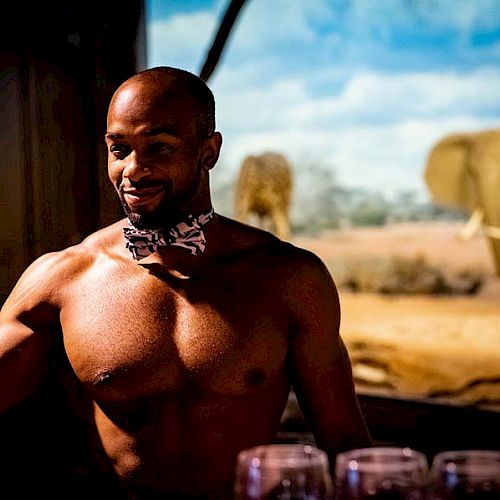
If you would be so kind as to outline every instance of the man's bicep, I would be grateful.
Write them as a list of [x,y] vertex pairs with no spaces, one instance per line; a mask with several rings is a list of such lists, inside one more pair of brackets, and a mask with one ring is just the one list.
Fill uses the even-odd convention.
[[290,358],[293,386],[303,411],[319,445],[332,455],[344,449],[366,445],[370,442],[355,394],[350,361],[345,345],[339,335],[340,315],[340,306],[336,288],[327,270],[320,265],[309,271],[306,278],[307,294],[297,293],[302,303],[296,305],[294,325],[290,340]]
[[[345,346],[340,337],[336,336],[336,341],[329,341],[327,345],[321,346],[312,340],[306,341],[297,338],[292,341],[291,354],[292,384],[300,406],[310,427],[318,446],[328,452],[331,459],[339,452],[354,448],[369,446],[371,442],[355,393],[350,362]],[[314,346],[306,345],[313,342]]]
[[13,320],[0,322],[0,377],[2,381],[2,391],[0,391],[0,413],[19,402],[32,393],[45,373],[47,366],[47,357],[50,346],[50,340],[45,333],[35,332],[19,321]]
[[49,268],[53,263],[50,258],[42,258],[27,269],[16,285],[0,311],[0,378],[3,382],[0,394],[0,412],[9,408],[31,394],[46,371],[47,365],[47,357],[52,341],[51,332],[57,317],[57,309],[48,301],[50,288],[49,277]]

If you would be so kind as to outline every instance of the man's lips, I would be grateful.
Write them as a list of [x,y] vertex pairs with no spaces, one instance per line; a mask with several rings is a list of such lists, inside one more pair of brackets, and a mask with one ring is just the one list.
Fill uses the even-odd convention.
[[162,197],[164,192],[164,186],[154,186],[156,187],[142,188],[132,188],[124,190],[124,197],[126,201],[129,206],[139,206],[153,202]]

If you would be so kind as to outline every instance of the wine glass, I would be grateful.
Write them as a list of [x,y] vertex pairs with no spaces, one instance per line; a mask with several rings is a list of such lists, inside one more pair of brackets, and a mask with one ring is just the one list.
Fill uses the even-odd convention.
[[351,450],[337,455],[335,466],[335,498],[344,500],[371,499],[423,500],[426,495],[426,482],[428,470],[428,463],[424,454],[409,448],[389,447],[374,447]]
[[237,460],[235,486],[235,500],[328,500],[332,498],[332,481],[329,472],[329,464],[327,454],[323,451],[310,445],[300,444],[275,444],[259,446],[241,451],[238,456]]
[[500,499],[500,451],[486,450],[458,450],[454,451],[444,451],[437,454],[433,460],[429,476],[429,495],[431,499],[443,499],[448,500],[474,498],[487,499]]

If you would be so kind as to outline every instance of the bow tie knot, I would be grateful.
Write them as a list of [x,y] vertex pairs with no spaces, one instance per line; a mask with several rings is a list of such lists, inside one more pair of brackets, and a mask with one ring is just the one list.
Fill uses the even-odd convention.
[[126,246],[132,254],[135,260],[140,260],[157,251],[160,246],[177,246],[189,250],[192,255],[199,255],[205,251],[206,241],[202,226],[212,219],[215,211],[212,208],[209,212],[196,217],[189,215],[186,221],[181,222],[169,229],[136,229],[129,220],[129,227],[123,229],[124,236],[126,240]]

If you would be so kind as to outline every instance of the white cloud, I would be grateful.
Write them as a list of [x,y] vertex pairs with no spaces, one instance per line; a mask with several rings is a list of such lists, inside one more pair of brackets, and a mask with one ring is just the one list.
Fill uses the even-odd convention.
[[426,194],[423,176],[426,158],[431,148],[437,140],[452,132],[477,130],[498,125],[492,120],[479,120],[473,117],[464,116],[455,119],[407,120],[383,126],[347,127],[324,131],[305,129],[293,131],[278,130],[226,137],[223,152],[215,178],[223,178],[234,177],[242,160],[247,155],[270,150],[284,152],[293,164],[300,169],[317,166],[334,169],[338,183],[345,186],[370,188],[390,196],[400,190],[413,190]]
[[332,16],[332,9],[325,0],[310,0],[303,2],[284,0],[251,0],[243,10],[231,41],[235,51],[252,52],[263,50],[265,52],[268,48],[281,44],[289,45],[296,42],[307,44],[317,40],[317,34],[311,25],[311,21],[319,17]]
[[417,74],[387,75],[371,72],[356,75],[339,95],[326,98],[316,98],[307,92],[307,81],[286,79],[269,83],[267,88],[247,89],[241,92],[236,84],[233,92],[225,86],[225,92],[217,94],[219,127],[226,137],[221,162],[224,173],[217,173],[219,177],[234,175],[244,156],[266,150],[277,150],[287,154],[293,163],[319,164],[336,170],[338,182],[351,186],[365,186],[390,194],[400,189],[414,189],[424,193],[423,170],[428,152],[434,143],[448,133],[499,126],[499,118],[481,118],[481,112],[489,108],[498,110],[500,106],[500,70],[483,70],[467,75],[427,73]]
[[258,130],[268,131],[277,128],[286,130],[299,128],[320,129],[333,129],[350,124],[385,123],[413,118],[472,115],[478,116],[500,110],[500,69],[485,69],[463,75],[448,73],[413,73],[394,75],[371,72],[355,74],[346,84],[341,93],[325,97],[314,97],[307,90],[307,75],[302,79],[276,79],[258,87],[248,87],[243,79],[238,85],[238,72],[232,74],[229,85],[214,86],[217,104],[219,125],[228,131],[251,132]]
[[411,26],[418,22],[422,28],[437,31],[445,29],[457,29],[464,35],[468,35],[472,30],[483,29],[491,29],[498,26],[498,10],[500,6],[499,0],[476,0],[472,1],[464,0],[421,0],[414,2],[403,0],[386,0],[375,2],[369,2],[365,0],[351,0],[345,7],[349,14],[345,19],[349,24],[349,31],[364,32],[368,33],[376,30],[379,35],[383,35],[386,29],[396,26]]
[[[484,69],[463,75],[452,73],[410,73],[397,75],[369,72],[355,74],[345,85],[342,91],[325,97],[316,97],[308,91],[308,74],[301,78],[290,78],[259,81],[259,85],[252,85],[250,72],[248,68],[240,72],[223,70],[213,87],[216,96],[218,123],[226,131],[252,132],[258,130],[309,128],[333,128],[350,124],[385,123],[404,119],[436,116],[491,115],[500,111],[500,69]],[[331,73],[327,68],[322,86],[328,87],[328,78]],[[318,72],[312,78],[319,79]]]
[[500,69],[484,69],[464,75],[452,73],[413,73],[390,75],[371,72],[357,74],[349,81],[341,95],[306,101],[299,107],[295,107],[293,120],[308,125],[338,121],[382,121],[397,120],[404,116],[427,116],[447,114],[454,115],[467,113],[478,114],[493,109],[500,110]]
[[179,67],[197,73],[199,69],[196,65],[201,63],[212,40],[217,24],[216,14],[208,11],[199,11],[194,13],[173,15],[167,19],[153,20],[149,25],[149,57],[148,66],[170,65]]
[[235,86],[232,92],[226,87],[226,93],[215,90],[218,113],[217,113],[219,126],[223,127],[228,130],[236,130],[247,133],[257,130],[266,130],[280,128],[287,128],[292,125],[290,121],[290,113],[295,109],[301,106],[303,102],[307,102],[308,98],[303,83],[297,80],[279,80],[272,82],[265,88],[250,88]]
[[[273,0],[272,8],[267,0],[251,0],[242,10],[224,51],[223,58],[236,58],[231,66],[245,65],[245,57],[251,55],[265,59],[270,49],[275,50],[280,45],[284,47],[294,43],[306,46],[316,41],[317,35],[310,23],[311,19],[321,17],[326,19],[331,14],[331,8],[325,0],[310,0],[306,2],[289,2],[289,0]],[[154,19],[150,21],[148,28],[149,67],[166,64],[177,66],[196,72],[212,40],[226,4],[217,1],[212,10],[207,10],[175,14],[166,19]]]

